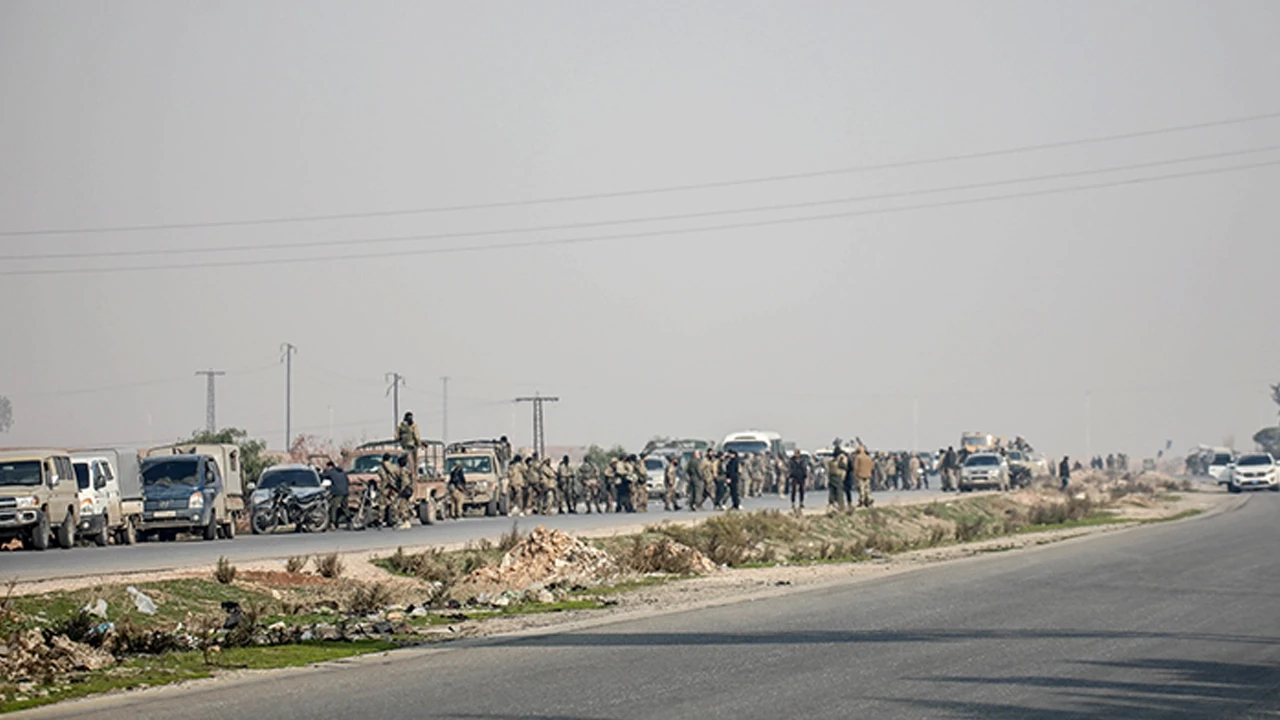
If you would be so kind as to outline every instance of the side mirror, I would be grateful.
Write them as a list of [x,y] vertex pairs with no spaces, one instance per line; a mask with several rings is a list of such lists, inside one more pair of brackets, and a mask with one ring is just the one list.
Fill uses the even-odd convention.
[[256,488],[256,484],[252,482],[246,484],[246,487],[249,492],[253,492]]

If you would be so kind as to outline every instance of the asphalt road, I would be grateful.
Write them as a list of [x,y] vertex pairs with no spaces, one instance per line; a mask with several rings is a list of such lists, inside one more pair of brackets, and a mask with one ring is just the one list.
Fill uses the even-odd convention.
[[[315,534],[285,532],[269,536],[240,535],[233,540],[206,541],[185,538],[175,542],[148,542],[133,546],[79,547],[69,550],[0,552],[0,580],[32,581],[66,577],[175,569],[215,564],[221,555],[236,563],[308,554],[381,550],[393,550],[398,546],[462,543],[483,538],[496,539],[511,528],[513,518],[468,517],[461,521],[425,526],[416,523],[408,530],[370,530],[359,532],[337,531]],[[591,514],[536,516],[515,519],[523,531],[540,524],[569,531],[582,532],[657,521],[671,517],[690,518],[690,512],[664,513],[660,501],[650,501],[648,514]],[[940,496],[941,491],[925,491],[876,493],[882,504]],[[767,496],[745,500],[745,509],[788,508],[790,502]],[[825,506],[825,490],[808,498],[812,507]]]
[[1280,715],[1280,621],[1275,600],[1280,594],[1280,495],[1249,495],[1242,506],[1223,514],[1109,534],[1020,553],[996,554],[862,583],[789,594],[782,597],[620,621],[583,631],[475,642],[437,651],[412,651],[378,660],[107,704],[61,709],[65,716],[123,720],[237,718],[533,718],[579,720],[602,718],[997,718],[1273,718]]

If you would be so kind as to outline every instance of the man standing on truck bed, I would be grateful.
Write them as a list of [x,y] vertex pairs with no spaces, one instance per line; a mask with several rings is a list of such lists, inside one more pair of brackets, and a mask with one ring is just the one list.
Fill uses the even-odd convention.
[[409,468],[407,481],[415,482],[417,478],[418,456],[418,448],[422,445],[418,427],[414,421],[413,412],[406,412],[402,421],[398,426],[396,436],[398,442],[408,457],[407,467]]

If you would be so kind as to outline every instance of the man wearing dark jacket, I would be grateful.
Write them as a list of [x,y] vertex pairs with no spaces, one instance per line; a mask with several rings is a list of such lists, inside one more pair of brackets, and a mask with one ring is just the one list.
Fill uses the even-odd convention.
[[1061,490],[1066,491],[1070,480],[1070,476],[1072,468],[1068,457],[1064,456],[1059,466],[1059,473],[1061,484]]
[[322,479],[329,481],[330,504],[329,512],[330,518],[330,526],[336,529],[343,520],[349,525],[351,521],[349,503],[349,481],[346,473],[338,467],[331,460],[326,463],[326,468],[322,474]]
[[808,465],[798,448],[793,454],[788,463],[787,474],[787,479],[790,486],[790,494],[792,509],[797,508],[797,493],[799,500],[798,508],[803,509],[804,505],[805,488],[808,476]]
[[728,479],[729,491],[734,509],[741,509],[741,474],[740,461],[736,451],[730,450],[729,457],[726,468],[726,475]]

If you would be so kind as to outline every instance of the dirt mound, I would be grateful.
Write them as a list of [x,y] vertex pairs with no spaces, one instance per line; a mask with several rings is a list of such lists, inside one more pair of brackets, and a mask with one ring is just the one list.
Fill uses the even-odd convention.
[[647,545],[631,558],[630,562],[635,569],[642,572],[656,572],[680,574],[694,574],[703,575],[717,571],[717,565],[698,550],[668,538],[663,538],[661,541]]
[[499,563],[475,570],[462,581],[461,586],[471,590],[498,588],[521,590],[537,583],[547,587],[592,586],[619,574],[619,567],[610,555],[562,532],[539,526],[518,544],[505,554]]
[[74,671],[97,670],[111,666],[115,659],[107,652],[73,641],[62,635],[55,636],[47,641],[40,630],[33,629],[13,635],[8,644],[0,644],[0,678],[12,682],[37,680],[61,676]]

